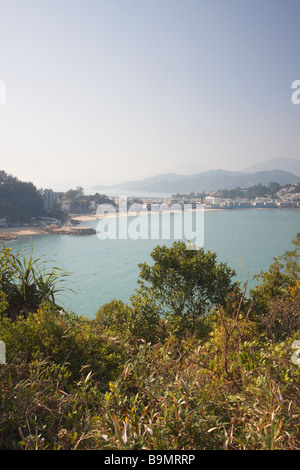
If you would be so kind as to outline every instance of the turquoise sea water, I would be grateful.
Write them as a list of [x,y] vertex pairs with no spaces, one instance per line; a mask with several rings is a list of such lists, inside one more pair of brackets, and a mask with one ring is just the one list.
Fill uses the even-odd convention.
[[[63,305],[78,314],[93,318],[100,306],[113,299],[120,299],[127,302],[136,289],[139,272],[138,263],[151,261],[150,253],[159,244],[170,246],[174,240],[129,239],[125,240],[113,239],[99,240],[98,235],[82,236],[56,235],[47,234],[32,236],[34,258],[44,255],[69,272],[70,287],[77,291],[77,296],[67,290],[59,300]],[[279,257],[287,250],[293,248],[292,241],[300,230],[300,211],[296,209],[245,209],[242,210],[206,211],[204,217],[204,249],[216,252],[218,261],[226,262],[237,271],[237,279],[244,283],[249,275],[249,287],[254,286],[253,275],[268,269],[275,256]],[[7,244],[16,252],[23,250],[29,254],[31,241],[29,236]],[[90,221],[83,224],[96,228],[98,221]]]

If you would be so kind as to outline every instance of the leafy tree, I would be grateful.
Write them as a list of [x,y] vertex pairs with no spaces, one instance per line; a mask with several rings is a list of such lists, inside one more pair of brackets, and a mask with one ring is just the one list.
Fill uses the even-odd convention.
[[107,196],[104,194],[95,193],[94,195],[88,197],[89,201],[95,201],[96,204],[110,204],[114,206],[116,206],[115,201],[111,199]]
[[61,201],[58,201],[56,200],[49,214],[48,213],[49,217],[52,217],[62,221],[64,221],[67,219],[67,215],[64,212],[61,207]]
[[126,305],[123,301],[117,300],[112,300],[112,301],[101,306],[98,311],[96,315],[96,320],[104,326],[108,328],[112,328],[119,333],[123,333],[130,329],[131,319],[131,311],[128,305]]
[[65,197],[72,200],[75,199],[80,199],[83,195],[83,188],[79,187],[75,188],[77,189],[72,189],[68,190],[65,194]]
[[268,186],[265,186],[261,183],[242,190],[240,187],[233,189],[226,189],[218,191],[216,194],[221,197],[235,199],[235,198],[250,199],[254,199],[257,197],[261,197],[268,196],[275,197],[276,193],[283,187],[279,183],[275,182],[271,182]]
[[186,244],[182,242],[176,242],[169,248],[162,246],[157,246],[151,254],[154,263],[153,267],[146,263],[140,264],[139,293],[143,295],[156,304],[160,314],[178,322],[177,326],[180,328],[184,325],[189,327],[194,326],[197,319],[205,316],[209,309],[216,304],[224,304],[229,293],[234,291],[237,286],[233,281],[236,272],[228,267],[227,263],[217,263],[216,254],[209,251],[205,253],[204,249],[192,250],[186,248]]
[[255,297],[256,302],[260,307],[265,306],[272,300],[276,298],[281,298],[288,293],[289,289],[299,282],[300,266],[300,233],[298,233],[296,239],[291,242],[296,246],[294,250],[287,251],[279,258],[274,258],[273,262],[268,271],[262,271],[254,277],[258,281],[258,285],[251,291],[251,295]]
[[294,193],[300,193],[300,183],[297,183],[297,184],[294,189],[293,192]]
[[30,218],[44,215],[43,197],[41,192],[30,182],[21,182],[16,178],[1,171],[0,174],[0,217],[5,217],[8,222],[28,222]]
[[300,312],[299,308],[300,302],[300,284],[299,280],[300,268],[300,233],[298,233],[296,239],[292,242],[295,246],[295,250],[287,251],[279,259],[275,258],[268,271],[263,271],[255,277],[259,282],[257,286],[251,290],[251,296],[254,302],[254,310],[256,317],[267,337],[278,340],[282,340],[291,335],[299,329],[300,321]]
[[291,285],[292,281],[289,275],[284,272],[284,268],[283,264],[279,262],[278,258],[275,258],[272,265],[270,266],[268,271],[261,271],[260,274],[253,276],[259,283],[251,292],[255,298],[257,302],[261,303],[265,303],[277,297],[280,297],[287,292],[287,288]]
[[154,343],[165,337],[164,336],[163,325],[156,306],[146,296],[137,294],[131,297],[131,305],[125,303],[119,300],[114,300],[101,306],[96,315],[96,320],[102,325],[114,334],[121,335],[128,338],[139,339]]
[[107,196],[103,194],[96,193],[93,195],[88,196],[84,195],[83,188],[79,187],[75,189],[69,189],[64,195],[63,192],[60,196],[60,199],[67,198],[70,202],[71,208],[71,212],[76,213],[86,213],[90,211],[89,204],[92,201],[94,201],[96,205],[103,204],[107,204],[116,205],[114,201]]
[[300,274],[300,233],[298,233],[296,237],[292,242],[295,247],[293,250],[287,251],[284,254],[281,258],[285,263],[286,270],[288,274],[289,274],[295,279],[299,278]]
[[269,192],[270,196],[275,197],[275,196],[280,189],[281,189],[281,185],[279,183],[275,182],[271,182],[269,185]]

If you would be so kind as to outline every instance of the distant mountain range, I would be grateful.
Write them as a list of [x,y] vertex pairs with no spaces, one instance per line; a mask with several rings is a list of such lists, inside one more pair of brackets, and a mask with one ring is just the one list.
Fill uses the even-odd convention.
[[247,188],[260,183],[267,186],[272,182],[276,182],[282,185],[296,182],[300,182],[300,177],[290,172],[276,169],[274,170],[256,171],[238,172],[222,170],[211,170],[197,174],[191,175],[181,175],[173,173],[168,173],[154,176],[137,181],[126,181],[113,187],[100,185],[91,187],[91,189],[104,191],[114,189],[125,191],[142,191],[152,193],[181,193],[217,191],[223,189]]
[[285,157],[276,157],[258,164],[253,165],[249,167],[244,170],[245,172],[250,173],[261,171],[275,170],[275,169],[284,171],[289,172],[296,175],[296,176],[300,176],[300,161],[293,159]]
[[189,162],[182,165],[181,165],[174,170],[174,173],[181,175],[190,175],[197,174],[211,170],[200,162],[194,161],[193,162]]

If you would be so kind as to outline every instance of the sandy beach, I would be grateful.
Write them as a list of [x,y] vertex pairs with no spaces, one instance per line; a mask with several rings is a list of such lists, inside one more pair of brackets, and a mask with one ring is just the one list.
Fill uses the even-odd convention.
[[[135,213],[134,211],[132,214],[124,212],[109,213],[104,217],[112,217],[116,216],[117,217],[126,215],[131,216],[129,215],[156,214],[162,213],[158,211],[138,211]],[[72,219],[75,220],[84,222],[87,221],[96,220],[100,220],[105,216],[103,216],[99,214],[86,214],[88,215],[83,215],[73,216]],[[219,211],[224,209],[216,208],[205,208],[203,209],[206,213],[206,211]],[[167,210],[163,212],[181,212],[180,210],[176,210],[168,211]],[[191,209],[193,213],[196,209]]]
[[81,227],[64,226],[62,227],[53,228],[50,230],[44,229],[41,227],[32,226],[34,227],[25,226],[27,227],[0,228],[0,240],[4,241],[4,240],[8,241],[16,239],[27,236],[43,235],[56,234],[69,234],[71,235],[82,234],[80,235],[94,233],[94,229],[85,226]]
[[47,232],[44,231],[42,227],[30,226],[23,226],[19,227],[6,227],[0,228],[0,240],[10,240],[24,236],[29,236],[46,234]]
[[[21,237],[27,236],[42,235],[46,235],[50,233],[41,227],[33,226],[23,226],[19,227],[0,227],[0,240],[12,240]],[[103,216],[95,214],[84,214],[82,215],[77,215],[72,216],[72,220],[75,220],[81,222],[86,222],[96,220],[102,220]],[[120,213],[116,212],[115,214],[111,213],[103,217],[112,217],[117,216],[117,217],[126,215],[125,211]],[[131,215],[154,214],[157,212],[145,211],[134,213]],[[204,211],[210,211],[221,210],[219,209],[213,209],[205,208]],[[193,212],[196,209],[192,209]],[[130,215],[130,213],[127,214]]]

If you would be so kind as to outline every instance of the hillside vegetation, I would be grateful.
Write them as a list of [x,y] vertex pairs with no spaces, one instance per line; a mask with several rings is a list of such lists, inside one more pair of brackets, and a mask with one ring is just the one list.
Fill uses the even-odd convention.
[[19,179],[8,174],[2,170],[0,170],[0,218],[6,218],[8,223],[19,223],[28,222],[30,218],[44,215],[43,196],[41,190],[37,190],[33,183],[20,181]]
[[67,311],[56,304],[55,298],[66,273],[43,264],[43,260],[14,255],[4,245],[0,253],[0,339],[6,344],[6,364],[0,365],[0,449],[73,450],[77,449],[118,450],[142,449],[157,450],[202,450],[206,449],[255,450],[300,449],[300,411],[299,366],[292,359],[294,341],[300,340],[300,233],[294,242],[295,249],[274,260],[268,271],[259,274],[257,287],[246,296],[246,287],[234,282],[234,271],[226,264],[217,262],[216,254],[200,250],[187,250],[183,243],[177,241],[172,247],[158,246],[152,252],[153,263],[140,265],[139,285],[128,304],[115,300],[100,307],[95,319],[91,320]]

